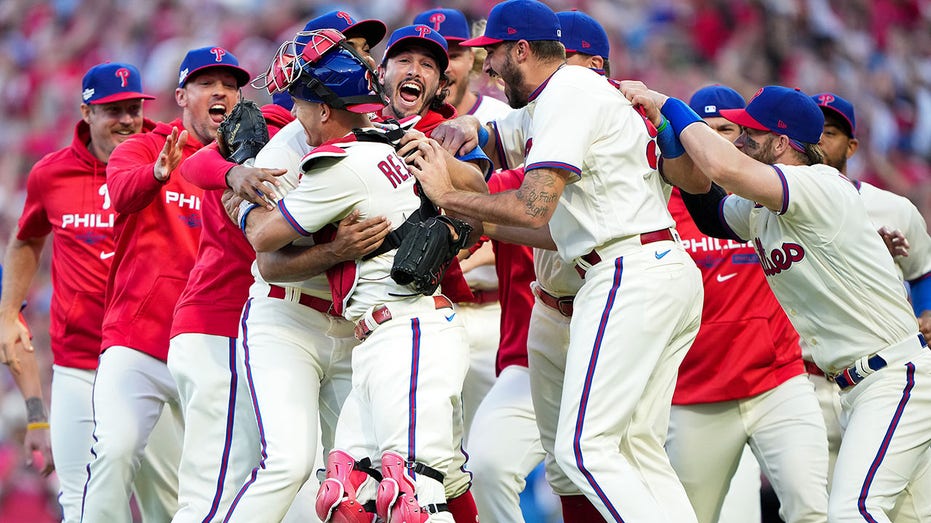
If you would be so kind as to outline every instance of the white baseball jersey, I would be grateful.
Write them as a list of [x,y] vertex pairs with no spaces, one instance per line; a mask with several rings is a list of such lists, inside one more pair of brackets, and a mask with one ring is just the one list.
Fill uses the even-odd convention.
[[[302,160],[303,181],[279,202],[279,209],[291,225],[303,236],[309,236],[329,224],[339,221],[355,209],[360,210],[360,220],[383,214],[396,227],[421,206],[421,201],[414,190],[415,179],[403,161],[389,144],[356,141],[352,134],[344,139],[315,149]],[[390,276],[394,254],[392,251],[365,261],[356,261],[355,284],[343,316],[356,322],[369,308],[407,296],[417,297],[410,287],[397,284]]]
[[507,103],[489,96],[478,94],[478,99],[473,107],[468,114],[476,117],[483,125],[491,121],[503,118],[513,110]]
[[906,237],[910,245],[908,256],[898,256],[893,259],[903,280],[913,280],[923,276],[931,271],[931,236],[928,235],[926,222],[914,204],[907,198],[863,182],[856,182],[863,202],[876,229],[883,226],[891,227],[900,230]]
[[821,164],[812,166],[774,165],[783,183],[784,203],[780,212],[774,212],[742,197],[731,195],[723,201],[723,213],[727,224],[738,237],[753,241],[771,288],[800,336],[803,349],[808,351],[817,365],[826,372],[833,373],[843,370],[860,358],[917,335],[917,325],[887,249],[868,217],[862,200],[853,185],[834,168]]
[[[276,134],[269,141],[256,156],[254,167],[287,169],[286,173],[277,178],[281,186],[270,185],[274,190],[279,200],[296,187],[302,175],[300,171],[301,159],[313,149],[307,144],[305,131],[299,121],[295,120],[286,125]],[[252,273],[256,282],[250,289],[250,297],[266,297],[268,292],[268,283],[273,283],[279,286],[293,288],[297,291],[327,300],[331,299],[330,288],[326,276],[322,274],[299,282],[267,282],[259,272],[257,263],[252,264]],[[293,243],[300,245],[313,245],[313,238],[306,238]]]
[[533,93],[527,106],[496,122],[497,138],[507,165],[515,166],[523,162],[527,172],[537,168],[555,168],[571,171],[574,175],[564,190],[558,206],[549,223],[552,236],[564,261],[571,261],[614,239],[672,227],[675,223],[666,209],[662,179],[655,168],[656,148],[643,119],[624,96],[601,75],[581,66],[563,66]]

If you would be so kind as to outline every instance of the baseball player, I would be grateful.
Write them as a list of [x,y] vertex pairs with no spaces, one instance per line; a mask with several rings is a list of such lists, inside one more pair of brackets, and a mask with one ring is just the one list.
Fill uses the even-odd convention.
[[175,97],[183,115],[171,123],[159,123],[152,132],[129,139],[112,153],[107,169],[107,184],[116,216],[114,226],[115,250],[108,280],[103,327],[102,353],[94,387],[94,442],[85,485],[82,520],[89,522],[129,522],[128,488],[138,468],[139,459],[156,419],[166,405],[172,410],[179,439],[181,426],[178,390],[165,362],[168,352],[171,321],[175,305],[192,270],[201,228],[202,190],[173,173],[183,160],[214,139],[219,124],[239,98],[239,88],[250,80],[248,74],[229,51],[218,46],[189,50],[181,64]]
[[[502,306],[499,302],[498,280],[495,271],[495,247],[490,243],[479,247],[461,262],[465,276],[475,300],[457,303],[457,313],[468,335],[470,364],[463,388],[463,425],[467,442],[475,412],[497,378],[495,362],[502,334],[499,330],[488,330],[487,325],[501,324]],[[416,16],[413,23],[429,26],[446,40],[448,46],[449,64],[446,69],[448,95],[447,102],[455,107],[457,114],[473,114],[483,123],[507,114],[511,110],[504,102],[472,92],[469,88],[469,79],[475,59],[474,49],[462,46],[458,43],[471,37],[470,27],[464,15],[456,9],[439,8],[426,11]]]
[[[721,115],[745,128],[737,143],[744,153],[703,125],[691,125],[702,120],[679,100],[634,86],[624,91],[631,100],[644,105],[654,124],[666,119],[686,152],[685,164],[692,160],[699,171],[688,169],[691,178],[709,177],[702,180],[709,192],[683,197],[695,222],[706,235],[753,242],[770,286],[818,367],[833,378],[840,391],[845,426],[829,496],[828,521],[890,521],[889,513],[910,480],[925,465],[931,437],[931,355],[919,330],[886,246],[878,236],[855,187],[834,168],[819,163],[822,159],[818,146],[825,118],[815,102],[800,91],[772,85],[762,88],[743,110],[722,110]],[[735,193],[727,196],[717,183],[725,185]],[[916,511],[927,515],[925,506]]]
[[[311,278],[294,274],[309,253],[307,247],[286,252],[262,253],[253,268],[254,282],[249,290],[249,300],[241,324],[242,349],[247,371],[242,377],[248,381],[258,423],[256,439],[261,438],[261,455],[249,465],[253,475],[236,485],[236,498],[229,513],[225,509],[222,514],[229,521],[282,520],[301,486],[312,473],[317,449],[317,412],[321,416],[324,448],[331,449],[336,417],[349,388],[349,350],[352,346],[352,325],[327,314],[330,305],[328,284],[321,271],[345,258],[331,260]],[[287,172],[278,178],[279,186],[264,191],[273,190],[272,196],[283,195],[298,183],[300,158],[310,150],[299,121],[291,121],[275,134],[256,158],[256,168]],[[300,34],[309,39],[309,31],[338,22],[352,35],[346,42],[362,53],[368,53],[369,41],[375,46],[386,31],[384,25],[376,21],[357,22],[345,12],[333,12],[311,20]],[[347,222],[342,223],[335,240],[330,245],[337,252],[346,247],[341,242],[343,232],[355,233],[354,225]],[[281,404],[298,405],[297,411],[307,414],[295,422],[294,409],[280,409]],[[216,156],[216,151],[205,151],[188,160],[195,163],[203,153]],[[281,381],[281,372],[286,372],[294,381]],[[376,243],[385,235],[376,228]],[[274,272],[290,274],[280,279],[274,277]],[[291,335],[281,336],[283,325]],[[247,243],[253,262],[256,254]],[[364,227],[380,222],[361,222]],[[312,511],[307,516],[315,519]]]
[[[33,392],[26,395],[30,422],[51,422],[50,430],[37,424],[27,432],[28,444],[43,450],[47,465],[51,466],[54,454],[60,490],[59,498],[65,523],[80,521],[81,499],[93,430],[92,391],[100,350],[106,280],[114,249],[113,233],[114,215],[104,173],[112,150],[135,133],[151,130],[155,124],[143,118],[143,101],[152,97],[143,93],[141,77],[135,65],[115,62],[96,65],[87,71],[82,80],[82,120],[76,124],[73,144],[40,160],[29,173],[25,206],[17,229],[8,246],[6,255],[7,279],[6,292],[0,300],[2,345],[7,347],[24,332],[14,323],[39,265],[39,257],[49,233],[54,232],[52,267],[53,295],[51,306],[51,349],[54,356],[50,420],[45,419],[44,408]],[[163,474],[171,460],[173,440],[157,434],[143,461],[142,468],[133,487],[145,517],[166,518],[166,503],[173,507],[172,494],[157,486],[167,481]],[[39,375],[24,369],[22,376],[34,390],[39,388]],[[50,433],[52,452],[47,452]],[[168,449],[157,448],[164,443]]]
[[[364,261],[360,259],[331,272],[335,311],[356,323],[355,335],[364,341],[352,350],[353,387],[340,414],[335,448],[328,456],[327,477],[317,497],[317,514],[324,520],[371,521],[360,505],[375,498],[378,515],[388,521],[454,521],[446,509],[443,480],[455,453],[452,428],[453,410],[466,369],[467,353],[450,300],[442,295],[422,296],[388,278],[393,255],[391,251]],[[279,209],[271,212],[257,208],[245,215],[244,230],[259,253],[276,249],[348,215],[354,208],[364,215],[384,214],[397,224],[420,206],[420,199],[413,190],[414,179],[390,143],[357,139],[350,129],[371,127],[364,107],[350,102],[368,94],[367,68],[364,62],[336,47],[317,58],[299,62],[303,73],[289,89],[295,100],[295,112],[304,127],[309,143],[320,145],[302,160],[303,182],[279,202]],[[375,488],[359,489],[364,484],[375,486],[374,479],[361,470],[369,459],[380,459],[383,480]],[[335,70],[343,71],[344,79],[331,72]]]
[[[556,252],[538,248],[520,264],[522,258],[506,259],[502,263],[512,271],[499,278],[510,287],[536,275],[536,282],[525,287],[519,294],[514,290],[516,306],[502,304],[505,316],[521,321],[522,335],[518,343],[500,344],[498,359],[499,376],[477,413],[478,424],[469,439],[470,467],[474,475],[475,497],[480,513],[493,521],[523,521],[518,496],[525,486],[525,478],[545,457],[537,427],[531,393],[527,348],[563,343],[563,348],[568,346],[568,329],[574,295],[583,281],[573,267],[560,262]],[[584,13],[573,11],[557,14],[561,28],[560,40],[567,49],[567,63],[604,71],[610,50],[606,33],[599,23]],[[563,519],[567,522],[602,520],[600,516],[553,462],[549,459],[547,473],[551,484],[556,485],[563,508]],[[489,191],[493,193],[519,188],[523,178],[523,170],[499,171],[489,179]],[[501,242],[495,245],[506,252],[527,248]],[[500,432],[480,429],[487,426],[508,427]],[[504,240],[519,242],[520,236]],[[537,268],[532,274],[529,267]]]
[[[529,0],[510,0],[493,7],[483,36],[460,45],[486,47],[485,72],[502,78],[509,104],[520,109],[494,125],[494,138],[486,127],[480,138],[487,150],[500,149],[510,165],[524,163],[525,177],[520,189],[491,195],[473,195],[452,188],[445,173],[431,168],[416,174],[428,195],[441,207],[496,223],[528,227],[528,237],[549,234],[563,261],[577,266],[585,281],[575,299],[568,349],[545,347],[541,355],[530,354],[534,403],[544,447],[551,438],[556,463],[608,521],[694,521],[695,515],[663,449],[675,371],[698,330],[702,292],[698,270],[677,241],[665,203],[661,179],[655,169],[654,143],[643,120],[605,78],[587,68],[564,65],[564,47],[559,41],[559,19],[545,4]],[[542,398],[560,398],[558,414],[541,412]],[[533,365],[537,356],[555,362],[549,367]]]
[[[900,279],[908,282],[911,292],[912,308],[920,323],[931,317],[931,242],[925,221],[913,203],[906,198],[878,188],[865,182],[853,181],[858,190],[874,226],[892,228],[903,232],[909,243],[909,252],[907,256],[897,256],[893,257]],[[825,118],[824,130],[819,144],[824,154],[824,162],[846,175],[847,159],[856,153],[858,146],[855,112],[852,104],[845,99],[833,93],[826,92],[813,95],[812,99],[820,106]],[[833,471],[841,439],[841,404],[837,387],[810,360],[812,355],[804,354],[810,378],[815,387],[828,430],[830,470]],[[927,484],[914,483],[909,486],[909,490],[913,491]],[[895,519],[900,522],[904,514]],[[910,504],[906,503],[904,507],[907,511]],[[921,330],[927,332],[927,326]]]
[[[403,123],[414,121],[413,129],[429,136],[444,122],[456,116],[455,108],[444,101],[447,95],[447,80],[444,72],[448,69],[447,41],[441,34],[424,25],[412,25],[397,29],[389,36],[387,48],[379,70],[379,78],[389,102],[378,115],[378,119],[394,118]],[[472,521],[477,515],[469,488],[471,476],[465,469],[466,454],[460,451],[446,477],[447,496],[451,511],[457,520]],[[486,172],[490,171],[490,161],[480,147],[474,147],[446,158],[451,174],[458,183],[468,184],[469,190],[486,191],[486,186],[474,174],[474,165]],[[448,269],[441,285],[442,293],[456,303],[473,301],[474,297],[461,273],[456,259]],[[466,434],[459,431],[461,426],[457,423],[454,438],[458,446]],[[478,400],[483,394],[484,385],[479,385],[472,397]],[[473,401],[473,410],[478,402]],[[457,413],[456,418],[465,416]],[[457,403],[457,410],[463,407]]]
[[[693,346],[679,368],[666,449],[701,522],[719,522],[728,488],[737,488],[746,502],[742,513],[733,515],[737,521],[760,520],[758,468],[756,482],[738,486],[732,479],[748,443],[780,500],[780,512],[785,521],[824,522],[827,516],[827,452],[825,430],[813,390],[805,376],[797,335],[766,283],[752,246],[731,240],[721,241],[702,234],[691,219],[677,190],[668,204],[684,244],[703,274],[705,293],[702,324]],[[721,110],[742,109],[746,103],[735,90],[715,84],[696,91],[689,103],[693,110],[730,142],[740,133],[736,125],[721,116]]]

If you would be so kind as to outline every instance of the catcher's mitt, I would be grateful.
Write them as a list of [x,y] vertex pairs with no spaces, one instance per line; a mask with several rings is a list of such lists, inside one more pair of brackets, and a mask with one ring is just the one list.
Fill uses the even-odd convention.
[[[433,294],[439,285],[451,260],[467,244],[472,228],[468,223],[441,214],[416,224],[413,229],[406,234],[396,252],[391,273],[392,279],[399,284],[412,286],[417,292],[428,296]],[[456,233],[456,239],[454,239],[450,227]]]
[[228,160],[240,164],[256,156],[260,150],[269,141],[268,127],[260,108],[253,101],[241,99],[221,123],[217,132],[217,141],[220,153]]

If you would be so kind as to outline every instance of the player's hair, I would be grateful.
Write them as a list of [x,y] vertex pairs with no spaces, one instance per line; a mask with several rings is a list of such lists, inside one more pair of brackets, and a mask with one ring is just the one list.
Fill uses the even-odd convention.
[[440,77],[440,83],[446,82],[447,86],[439,90],[439,91],[433,99],[430,104],[430,108],[434,110],[439,110],[445,103],[445,101],[449,94],[448,78],[445,72],[441,72]]
[[796,154],[798,160],[802,162],[806,165],[812,165],[824,163],[824,155],[822,150],[818,144],[814,144],[804,143],[804,152],[791,148],[789,149]]
[[607,57],[603,57],[603,68],[606,77],[611,78],[611,71],[610,62]]
[[[483,75],[483,66],[485,59],[487,56],[487,50],[483,47],[473,47],[474,59],[473,65],[470,73],[470,77],[479,76],[479,77]],[[473,38],[480,37],[483,35],[488,21],[484,19],[477,19],[471,26],[471,34]]]
[[[566,57],[565,48],[561,42],[554,40],[537,40],[528,42],[531,50],[536,57],[543,62],[554,61],[565,61]],[[508,42],[511,47],[517,42]]]

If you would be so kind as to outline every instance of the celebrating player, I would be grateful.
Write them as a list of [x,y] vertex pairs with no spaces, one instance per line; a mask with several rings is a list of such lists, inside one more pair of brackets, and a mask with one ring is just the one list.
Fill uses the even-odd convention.
[[[931,436],[931,355],[921,335],[886,246],[878,236],[856,188],[834,168],[823,164],[819,143],[825,119],[817,104],[800,91],[777,86],[763,87],[744,109],[721,112],[723,116],[745,128],[737,143],[741,150],[703,125],[691,125],[702,121],[685,103],[635,85],[625,86],[625,94],[635,103],[643,104],[655,124],[667,120],[687,153],[680,162],[692,161],[700,171],[684,169],[711,191],[683,197],[696,223],[705,234],[740,241],[752,240],[771,287],[819,368],[833,378],[840,390],[846,424],[829,495],[828,521],[890,521],[889,513],[912,476],[924,465]],[[722,186],[735,193],[728,196]]]
[[[703,274],[705,292],[702,325],[693,346],[680,367],[673,399],[667,448],[670,459],[691,500],[700,523],[720,522],[726,493],[734,521],[760,520],[759,467],[748,467],[756,476],[753,481],[738,481],[735,472],[748,443],[777,494],[785,521],[824,522],[827,509],[827,453],[825,431],[813,391],[805,376],[797,334],[768,287],[751,245],[713,239],[701,233],[690,217],[677,190],[668,204],[684,243]],[[714,85],[698,90],[688,104],[714,129],[731,142],[739,136],[739,127],[721,116],[721,110],[741,109],[746,105],[741,95],[726,86]]]
[[[173,457],[171,489],[177,489],[177,465],[181,425],[177,387],[166,365],[173,310],[192,269],[200,235],[202,190],[174,173],[180,162],[213,140],[219,124],[237,101],[240,87],[248,81],[250,75],[240,67],[234,55],[222,47],[206,47],[190,50],[182,61],[175,97],[183,115],[171,123],[159,123],[152,132],[129,139],[114,151],[107,167],[107,182],[116,216],[114,227],[116,245],[106,293],[102,351],[94,389],[94,444],[84,492],[83,520],[90,522],[130,522],[128,488],[139,467],[139,459],[157,419],[167,404],[172,414]],[[169,519],[177,507],[177,490],[171,493],[171,509],[163,519]]]
[[[560,398],[559,413],[536,411],[545,447],[550,437],[556,462],[606,519],[636,521],[694,521],[695,515],[663,449],[675,371],[698,330],[701,295],[699,272],[676,239],[655,165],[654,143],[641,117],[605,78],[586,68],[563,65],[566,54],[558,38],[560,25],[555,14],[544,4],[530,0],[508,0],[491,9],[484,36],[461,44],[486,47],[485,72],[502,77],[510,106],[522,109],[495,123],[493,138],[486,128],[481,138],[489,152],[499,147],[510,164],[525,164],[525,177],[520,189],[491,195],[475,195],[453,189],[445,173],[435,169],[412,169],[428,194],[439,206],[491,222],[529,227],[528,236],[536,232],[542,244],[555,245],[563,262],[575,264],[585,279],[575,301],[568,349],[544,346],[542,355],[530,354],[534,405],[537,397]],[[535,366],[534,357],[550,359],[552,366]],[[544,415],[557,423],[550,427]]]

